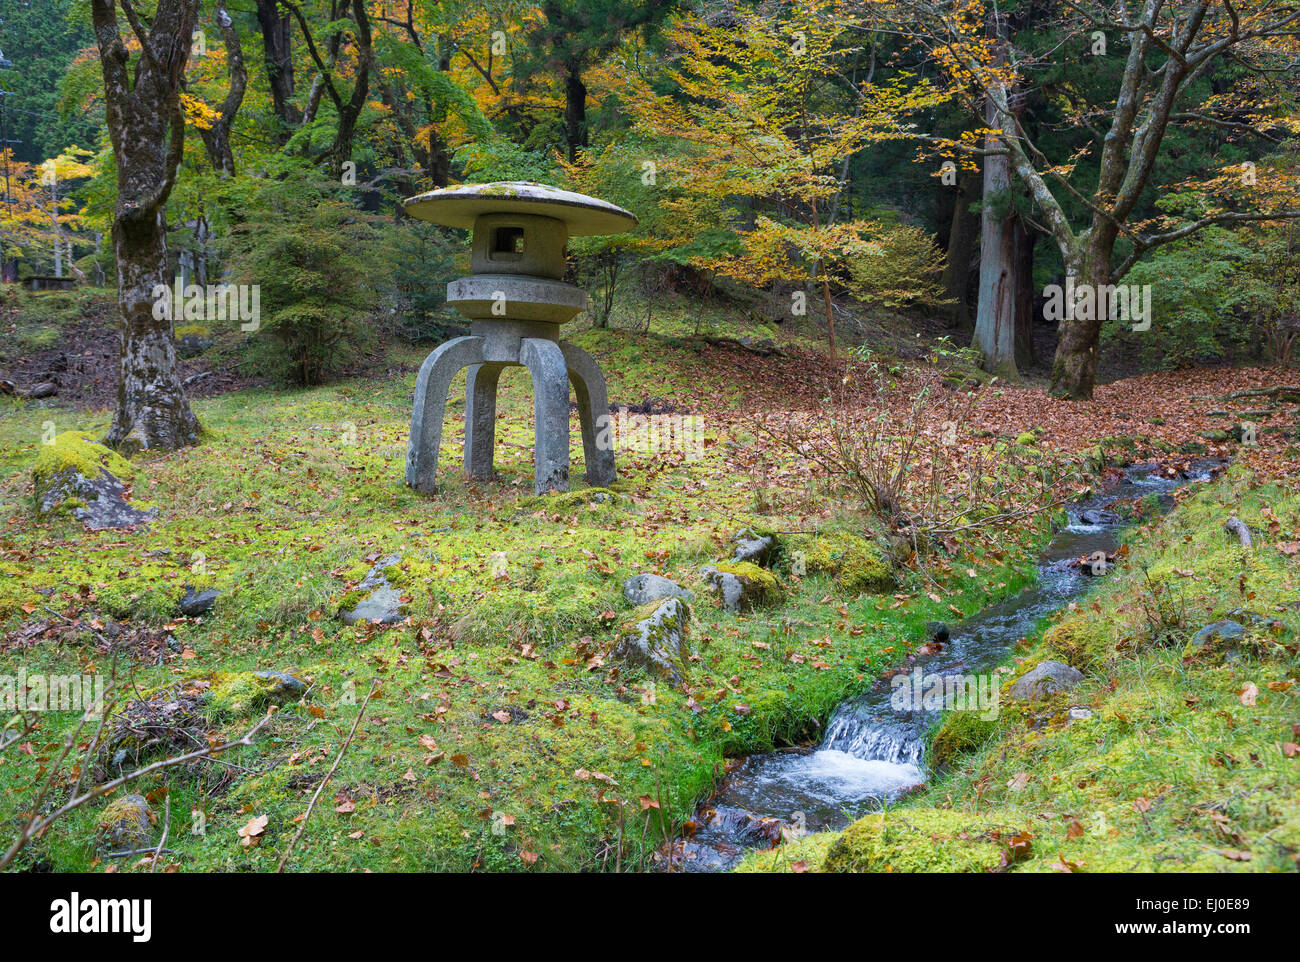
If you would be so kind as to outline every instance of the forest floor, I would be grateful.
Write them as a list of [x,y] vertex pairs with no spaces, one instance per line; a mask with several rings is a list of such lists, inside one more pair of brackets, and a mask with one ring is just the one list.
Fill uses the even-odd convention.
[[[0,396],[0,664],[34,675],[115,671],[136,698],[188,706],[260,669],[294,670],[310,680],[309,697],[281,707],[251,746],[143,779],[134,789],[171,814],[166,861],[180,870],[273,870],[377,680],[363,719],[293,851],[292,868],[308,870],[614,870],[659,865],[662,844],[708,794],[730,757],[813,739],[833,708],[926,641],[925,623],[968,616],[1024,586],[1052,521],[1047,514],[989,539],[956,539],[927,564],[903,563],[891,592],[854,594],[826,574],[781,572],[785,602],[744,616],[721,611],[700,581],[699,566],[730,555],[730,538],[747,525],[786,533],[866,528],[851,504],[816,480],[809,466],[756,427],[756,415],[789,425],[820,416],[827,361],[809,342],[771,331],[783,353],[768,357],[695,338],[689,307],[655,321],[655,334],[585,328],[571,337],[595,356],[609,379],[611,406],[703,417],[702,453],[619,451],[614,501],[583,495],[581,444],[573,448],[573,496],[531,497],[531,392],[521,369],[503,375],[494,483],[468,483],[458,471],[463,435],[463,376],[453,388],[436,497],[420,497],[402,484],[413,375],[422,351],[404,348],[389,359],[391,372],[302,392],[253,387],[194,400],[205,438],[191,450],[137,457],[132,497],[160,514],[139,529],[91,533],[69,518],[34,518],[30,469],[50,429],[104,432],[108,411]],[[1279,384],[1277,371],[1241,369],[1153,374],[1101,386],[1091,403],[1054,402],[1040,389],[988,384],[974,391],[963,436],[988,446],[1035,433],[1034,452],[1059,465],[1232,453],[1253,484],[1293,483],[1295,413],[1280,406],[1263,418],[1258,445],[1241,447],[1227,393]],[[648,570],[696,590],[688,678],[680,688],[625,676],[608,653],[636,615],[621,594],[624,579]],[[74,713],[47,713],[40,729],[0,756],[0,837],[16,831],[78,722]],[[148,871],[137,859],[110,859],[97,829],[105,801],[73,812],[26,848],[17,865],[27,869]],[[395,553],[408,617],[396,626],[343,625],[336,611],[374,561]],[[229,698],[219,710],[182,710],[166,745],[241,736],[262,713]],[[884,407],[904,410],[935,375],[923,360],[877,355],[876,374],[860,359],[847,375],[885,379]],[[211,613],[185,618],[176,607],[187,585],[221,591]],[[1291,501],[1288,515],[1275,505],[1284,528],[1300,527]],[[77,778],[59,771],[54,798]],[[710,333],[742,334],[719,318]],[[10,323],[30,335],[22,308]]]

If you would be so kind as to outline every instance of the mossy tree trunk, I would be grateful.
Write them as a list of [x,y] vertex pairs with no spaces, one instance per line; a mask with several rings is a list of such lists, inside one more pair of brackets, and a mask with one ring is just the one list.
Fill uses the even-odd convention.
[[173,449],[196,442],[200,428],[186,398],[177,365],[171,317],[155,318],[155,285],[168,286],[165,205],[176,180],[183,153],[185,123],[179,96],[200,0],[160,0],[147,32],[130,0],[120,0],[120,8],[143,51],[134,65],[119,30],[119,0],[92,0],[92,18],[104,76],[106,119],[116,159],[118,197],[113,219],[113,238],[117,272],[120,325],[120,371],[117,406],[105,443],[119,447]]

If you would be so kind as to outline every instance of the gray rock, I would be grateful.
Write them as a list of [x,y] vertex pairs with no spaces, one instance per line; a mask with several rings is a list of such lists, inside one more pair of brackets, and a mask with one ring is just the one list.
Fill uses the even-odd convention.
[[725,609],[729,611],[739,611],[741,607],[745,584],[739,577],[727,572],[722,572],[710,565],[701,569],[701,573],[718,594]]
[[1233,643],[1241,641],[1245,637],[1246,629],[1240,622],[1233,620],[1222,620],[1205,626],[1195,633],[1184,648],[1183,653],[1184,658],[1194,657],[1210,648],[1222,648],[1228,653],[1236,653]]
[[268,700],[277,704],[300,699],[308,689],[307,683],[293,672],[270,670],[258,670],[253,673],[257,678],[272,682],[270,689],[267,694]]
[[92,531],[131,527],[145,523],[157,516],[157,511],[143,511],[130,505],[125,498],[125,487],[119,479],[103,469],[97,478],[91,479],[70,468],[55,475],[40,487],[38,494],[38,514],[46,514],[53,511],[65,502],[74,499],[83,503],[73,509],[73,515]]
[[624,634],[611,653],[611,658],[621,662],[628,668],[639,668],[677,684],[681,683],[683,676],[683,655],[688,653],[687,638],[691,617],[690,606],[680,598],[672,597],[658,607],[650,617],[637,623],[631,632]]
[[213,342],[211,338],[195,335],[186,335],[178,340],[177,351],[181,357],[189,358],[199,355],[211,347]]
[[776,540],[771,536],[758,536],[748,529],[738,533],[733,539],[734,549],[733,560],[738,562],[743,561],[765,566],[770,558]]
[[1034,701],[1062,691],[1068,691],[1084,679],[1083,674],[1076,669],[1059,661],[1048,660],[1041,663],[1017,680],[1010,689],[1009,697],[1015,700]]
[[58,394],[58,387],[54,382],[45,381],[37,384],[27,391],[23,392],[28,399],[39,399],[54,396]]
[[1080,515],[1080,521],[1085,524],[1092,525],[1114,525],[1120,523],[1121,520],[1118,515],[1111,511],[1103,509],[1089,509],[1084,511]]
[[197,592],[190,586],[186,585],[186,593],[179,604],[182,614],[191,617],[201,616],[211,610],[219,596],[220,592],[212,589]]
[[678,597],[690,602],[694,597],[694,593],[667,578],[651,573],[642,573],[629,578],[623,586],[624,597],[631,605],[638,606],[669,597]]
[[340,611],[340,616],[345,624],[368,623],[393,624],[406,618],[405,606],[402,601],[402,592],[390,583],[384,573],[384,569],[400,563],[403,558],[399,555],[391,555],[381,559],[373,565],[356,590],[369,593],[353,609]]

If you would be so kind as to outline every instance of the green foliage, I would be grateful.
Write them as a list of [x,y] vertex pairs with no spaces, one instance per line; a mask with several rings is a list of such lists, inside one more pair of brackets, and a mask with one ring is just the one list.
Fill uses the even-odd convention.
[[[93,144],[97,131],[96,118],[73,112],[60,99],[61,84],[79,49],[93,42],[84,5],[68,0],[42,0],[38,4],[25,0],[0,0],[0,46],[14,67],[5,71],[1,86],[11,92],[5,137],[21,142],[14,148],[17,158],[34,164],[60,153],[74,143]],[[72,76],[84,76],[93,81],[99,72],[98,60],[91,59],[73,67]]]
[[391,306],[392,320],[385,328],[407,341],[415,343],[446,340],[454,327],[463,326],[464,318],[446,306],[446,286],[460,274],[457,259],[464,251],[464,242],[449,237],[447,230],[428,223],[407,218],[380,230],[380,243],[376,252],[384,267],[382,275],[392,281]]
[[253,368],[301,386],[316,385],[353,363],[373,341],[377,292],[374,285],[376,232],[357,210],[329,195],[330,187],[303,171],[278,180],[258,182],[247,219],[233,228],[225,246],[237,283],[261,286],[261,327],[248,338],[247,353]]
[[524,181],[555,183],[559,176],[557,165],[546,152],[519,145],[500,137],[491,137],[480,140],[469,140],[453,154],[454,161],[464,169],[465,182]]
[[877,302],[889,307],[912,305],[935,307],[947,304],[940,281],[946,259],[936,245],[933,236],[920,227],[876,222],[868,229],[866,250],[852,255],[846,261],[850,289],[860,300]]
[[1147,363],[1165,367],[1181,367],[1221,360],[1239,354],[1256,337],[1253,325],[1240,312],[1247,302],[1238,280],[1241,263],[1250,253],[1233,232],[1222,228],[1208,228],[1183,242],[1157,248],[1120,282],[1126,285],[1151,286],[1152,320],[1150,331],[1133,332],[1131,321],[1110,321],[1103,326],[1103,343],[1109,350],[1141,356]]

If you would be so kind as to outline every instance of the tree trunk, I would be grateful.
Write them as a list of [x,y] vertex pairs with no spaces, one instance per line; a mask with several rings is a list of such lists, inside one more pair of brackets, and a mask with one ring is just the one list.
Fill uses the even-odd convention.
[[1033,278],[1034,254],[1037,237],[1027,229],[1023,218],[1016,217],[1014,231],[1016,294],[1015,301],[1015,359],[1019,369],[1031,368],[1036,362],[1033,344],[1033,327],[1036,317],[1034,276]]
[[295,89],[292,54],[291,27],[291,15],[278,11],[276,0],[257,0],[257,14],[262,33],[264,56],[269,82],[274,112],[284,125],[284,129],[281,133],[281,142],[287,140],[291,130],[301,119],[301,113],[292,101]]
[[963,172],[959,176],[947,247],[947,256],[941,280],[945,298],[954,302],[950,309],[949,326],[966,330],[971,328],[968,294],[971,262],[974,255],[978,219],[969,208],[979,198],[979,179]]
[[[1090,317],[1074,317],[1067,302],[1067,312],[1058,325],[1058,344],[1052,370],[1050,392],[1051,396],[1079,400],[1090,399],[1095,384],[1101,324],[1095,309]],[[1111,269],[1110,254],[1114,240],[1090,238],[1091,242],[1084,256],[1073,264],[1066,262],[1067,276],[1074,276],[1074,286],[1089,284],[1095,292],[1110,284]]]
[[117,266],[119,314],[122,322],[120,372],[117,409],[105,443],[134,450],[144,448],[175,449],[198,441],[199,425],[188,404],[179,375],[171,319],[154,319],[155,286],[168,287],[164,214],[160,209],[153,218],[143,222],[115,220],[113,236]]
[[208,129],[199,129],[213,167],[219,173],[234,177],[235,173],[235,163],[230,142],[230,135],[236,114],[243,100],[247,84],[247,75],[239,35],[226,9],[225,0],[218,0],[215,11],[215,18],[225,46],[230,78],[230,87],[217,118]]
[[[983,183],[983,206],[981,218],[980,276],[974,344],[981,351],[985,370],[1005,378],[1018,378],[1015,354],[1015,305],[1017,285],[1015,278],[1015,213],[1010,201],[1011,170],[1009,157],[1004,153],[988,153],[984,160]],[[990,128],[1002,128],[1008,94],[1003,86],[989,92],[985,118]],[[989,135],[985,141],[986,150],[993,151],[1005,146],[999,136]]]
[[[186,398],[177,365],[170,312],[155,318],[155,287],[168,287],[165,208],[183,157],[185,120],[180,103],[180,89],[200,0],[159,0],[138,63],[134,66],[119,33],[117,0],[92,0],[92,15],[104,79],[106,120],[116,159],[118,197],[112,223],[118,283],[120,374],[116,409],[105,443],[131,450],[146,448],[172,449],[197,442],[199,426]],[[133,33],[144,34],[132,7],[123,6],[133,20]]]
[[578,62],[569,63],[565,84],[566,103],[564,117],[569,163],[575,162],[578,150],[588,145],[586,114],[586,105],[587,89],[582,79],[582,68]]

